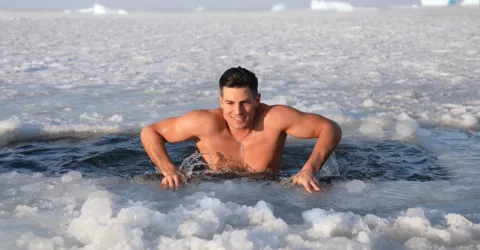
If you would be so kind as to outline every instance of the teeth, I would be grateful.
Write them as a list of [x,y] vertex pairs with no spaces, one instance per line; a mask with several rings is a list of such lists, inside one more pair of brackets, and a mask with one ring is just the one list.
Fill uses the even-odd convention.
[[241,122],[242,122],[247,118],[242,118],[236,117],[238,118],[232,118],[235,120]]

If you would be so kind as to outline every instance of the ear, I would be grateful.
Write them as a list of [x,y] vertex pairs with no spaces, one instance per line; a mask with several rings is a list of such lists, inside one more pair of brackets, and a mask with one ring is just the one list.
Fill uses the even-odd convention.
[[223,97],[220,93],[219,98],[219,102],[221,107],[223,107]]
[[255,98],[255,105],[257,108],[260,104],[261,95],[262,94],[258,93]]

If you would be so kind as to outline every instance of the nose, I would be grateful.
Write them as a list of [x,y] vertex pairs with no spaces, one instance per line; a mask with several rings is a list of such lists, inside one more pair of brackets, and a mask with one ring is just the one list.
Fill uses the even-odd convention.
[[242,105],[238,104],[236,105],[235,106],[235,114],[239,116],[242,115],[243,115]]

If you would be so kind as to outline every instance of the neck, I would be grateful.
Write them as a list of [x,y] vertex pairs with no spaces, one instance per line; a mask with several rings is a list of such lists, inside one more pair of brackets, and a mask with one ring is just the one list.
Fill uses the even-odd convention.
[[227,122],[226,125],[227,127],[230,132],[236,141],[241,142],[245,140],[253,133],[255,126],[255,121],[256,119],[254,117],[253,121],[244,128],[242,129],[234,129],[230,128],[229,124]]
[[254,126],[252,123],[252,125],[242,129],[232,129],[227,125],[227,126],[230,132],[236,140],[241,141],[248,137],[253,131],[254,130]]

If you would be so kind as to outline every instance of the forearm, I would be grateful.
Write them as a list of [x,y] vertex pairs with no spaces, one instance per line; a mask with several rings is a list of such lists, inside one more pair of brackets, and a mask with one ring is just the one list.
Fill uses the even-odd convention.
[[313,171],[315,175],[319,172],[324,164],[333,152],[339,143],[342,137],[342,133],[341,129],[336,123],[332,122],[329,126],[325,126],[325,127],[321,129],[320,134],[311,155],[305,165],[303,169]]
[[172,162],[167,152],[165,144],[165,139],[154,129],[150,127],[146,127],[141,131],[140,138],[145,150],[152,161],[155,165],[163,174],[168,173],[175,172],[176,168]]

